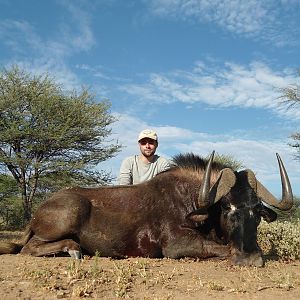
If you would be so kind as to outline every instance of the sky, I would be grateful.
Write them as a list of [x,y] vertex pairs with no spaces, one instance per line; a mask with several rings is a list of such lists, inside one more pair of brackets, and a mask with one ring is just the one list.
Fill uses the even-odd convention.
[[33,0],[0,0],[0,66],[6,68],[16,64],[35,74],[49,74],[67,90],[80,90],[84,85],[94,94],[97,101],[108,99],[111,103],[110,113],[118,120],[111,126],[112,132],[110,139],[123,145],[122,150],[113,158],[96,166],[117,176],[121,162],[125,157],[139,153],[137,137],[142,129],[151,128],[157,131],[159,139],[157,154],[170,158],[176,154],[192,152],[206,157],[214,150],[219,154],[229,155],[242,163],[244,168],[252,169],[258,179],[276,196],[281,197],[281,186],[276,154],[280,154],[290,178],[294,194],[300,196],[300,162],[295,160],[295,149],[289,145],[294,141],[289,137],[300,130],[300,108],[288,109],[280,97],[280,88],[299,84],[300,52],[300,0],[100,0],[51,0],[47,1]]

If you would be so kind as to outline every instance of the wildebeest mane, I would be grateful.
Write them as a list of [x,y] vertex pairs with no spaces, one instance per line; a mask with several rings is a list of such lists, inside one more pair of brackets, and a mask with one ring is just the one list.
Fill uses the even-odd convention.
[[[186,154],[181,154],[175,155],[172,159],[174,165],[180,168],[189,169],[195,171],[203,171],[205,168],[207,164],[208,160],[208,158],[204,158],[198,155],[196,155],[192,153],[184,153]],[[223,163],[217,162],[213,162],[212,165],[212,170],[218,171],[228,167],[230,167],[230,166]]]

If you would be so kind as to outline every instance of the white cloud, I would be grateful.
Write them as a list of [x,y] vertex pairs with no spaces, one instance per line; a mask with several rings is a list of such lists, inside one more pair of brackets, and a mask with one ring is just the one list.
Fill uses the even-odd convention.
[[64,31],[64,35],[67,40],[75,51],[82,50],[88,50],[96,44],[96,42],[90,24],[90,16],[87,10],[84,6],[84,2],[80,1],[67,1],[65,0],[60,2],[71,14],[73,20],[73,24],[64,23],[63,25]]
[[[295,43],[292,36],[299,34],[299,30],[293,23],[299,16],[296,12],[299,7],[299,1],[285,1],[279,0],[271,1],[247,0],[249,1],[239,0],[217,0],[213,1],[203,0],[146,0],[147,4],[152,14],[163,17],[178,19],[190,22],[191,20],[200,23],[212,23],[229,32],[261,40],[269,41],[279,46]],[[282,19],[281,11],[288,11],[289,18]]]
[[149,100],[164,103],[180,102],[189,103],[203,102],[211,106],[226,107],[250,107],[271,109],[279,114],[283,114],[300,118],[300,112],[295,111],[288,111],[279,105],[279,93],[278,88],[288,86],[289,84],[297,82],[297,73],[287,69],[282,71],[274,71],[263,62],[254,61],[248,66],[239,65],[232,63],[226,63],[213,69],[210,65],[204,65],[203,61],[200,68],[198,62],[193,71],[188,72],[176,71],[163,74],[150,74],[146,83],[138,84],[129,84],[121,85],[120,89],[145,101]]
[[[67,52],[68,45],[59,42],[54,40],[43,40],[43,38],[37,34],[36,29],[31,24],[26,21],[5,20],[0,23],[0,37],[8,47],[9,47],[13,57],[7,65],[7,67],[13,64],[17,64],[30,72],[37,74],[41,74],[46,73],[55,74],[55,79],[67,89],[72,89],[80,85],[76,75],[68,68],[64,62],[64,58]],[[28,57],[25,59],[18,59],[18,57],[24,57]]]
[[31,24],[26,21],[18,20],[11,20],[5,19],[0,22],[0,39],[2,39],[5,45],[13,52],[18,53],[22,53],[26,51],[27,47],[29,47],[35,50],[39,49],[39,47],[43,47],[41,40],[36,33],[34,28]]
[[59,4],[66,8],[71,14],[72,22],[70,18],[65,18],[63,23],[58,24],[52,23],[56,28],[57,35],[45,37],[38,34],[38,30],[30,21],[22,20],[15,20],[7,19],[0,22],[0,38],[10,50],[11,54],[11,59],[8,65],[17,64],[36,74],[47,73],[55,76],[55,80],[67,90],[71,90],[80,88],[82,84],[80,79],[70,68],[67,64],[65,58],[70,56],[79,51],[85,51],[90,49],[95,43],[92,31],[90,25],[90,18],[86,8],[84,6],[84,2],[79,1],[75,3],[70,1],[61,1]]

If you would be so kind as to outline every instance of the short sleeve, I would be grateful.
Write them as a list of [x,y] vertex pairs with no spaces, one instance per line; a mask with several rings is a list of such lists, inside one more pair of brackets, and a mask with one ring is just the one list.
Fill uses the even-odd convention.
[[159,169],[158,171],[159,173],[167,170],[174,166],[174,164],[169,160],[163,157],[158,158],[160,159],[159,165]]
[[122,163],[121,164],[118,180],[118,183],[121,185],[130,185],[133,183],[132,172],[132,160],[129,156],[129,158],[124,159]]

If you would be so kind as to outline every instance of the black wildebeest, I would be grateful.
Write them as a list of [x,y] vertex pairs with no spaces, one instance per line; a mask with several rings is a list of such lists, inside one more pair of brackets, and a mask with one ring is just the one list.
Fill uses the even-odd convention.
[[252,170],[235,171],[213,162],[213,153],[208,161],[192,154],[177,155],[174,160],[177,166],[158,175],[150,181],[131,186],[120,186],[93,188],[72,188],[59,191],[41,205],[34,215],[24,235],[24,240],[21,244],[3,243],[0,247],[0,253],[18,253],[43,256],[67,251],[72,257],[79,258],[82,251],[92,255],[98,250],[102,256],[119,257],[137,256],[146,257],[168,257],[172,258],[191,257],[203,258],[214,257],[230,257],[234,264],[263,266],[262,252],[257,243],[257,227],[262,217],[269,222],[275,220],[277,215],[268,205],[285,211],[293,206],[293,195],[287,174],[280,158],[277,153],[282,185],[282,200],[278,201],[256,178]]

